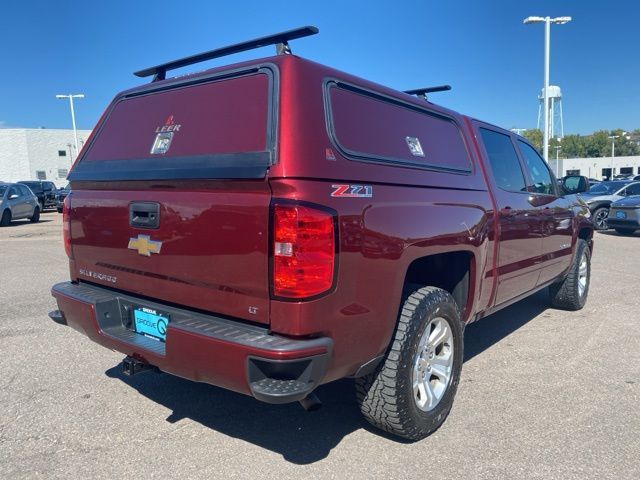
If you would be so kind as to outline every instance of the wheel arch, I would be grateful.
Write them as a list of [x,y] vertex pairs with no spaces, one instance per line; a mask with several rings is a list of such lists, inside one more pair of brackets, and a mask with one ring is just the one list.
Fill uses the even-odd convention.
[[438,287],[450,293],[454,299],[461,313],[461,319],[465,322],[470,318],[473,307],[473,299],[476,293],[476,258],[473,252],[468,250],[455,250],[445,252],[423,255],[413,259],[405,269],[403,299],[416,289],[428,286]]
[[612,202],[611,200],[604,200],[602,201],[596,202],[588,206],[592,214],[594,212],[598,209],[601,208],[609,208]]

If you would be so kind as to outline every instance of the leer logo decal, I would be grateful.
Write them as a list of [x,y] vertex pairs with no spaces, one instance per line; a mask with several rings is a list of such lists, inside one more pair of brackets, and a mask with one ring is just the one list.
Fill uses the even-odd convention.
[[405,139],[411,153],[414,156],[425,157],[424,152],[420,141],[417,137],[413,137],[407,136]]
[[137,250],[138,254],[150,257],[152,253],[159,254],[162,246],[162,242],[158,241],[151,240],[150,236],[141,234],[136,238],[130,238],[128,245],[128,249]]
[[373,190],[371,185],[359,185],[339,184],[335,184],[331,186],[334,190],[331,194],[332,197],[355,198],[371,198],[373,195]]
[[181,127],[181,125],[174,122],[174,116],[170,115],[166,120],[164,126],[158,126],[155,131],[156,135],[150,153],[153,154],[164,154],[169,150],[175,133],[179,131]]

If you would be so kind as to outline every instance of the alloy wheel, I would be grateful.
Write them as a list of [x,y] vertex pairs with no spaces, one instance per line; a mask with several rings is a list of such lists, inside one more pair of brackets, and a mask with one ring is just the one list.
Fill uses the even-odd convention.
[[413,383],[414,400],[421,411],[429,411],[435,408],[443,397],[451,380],[454,358],[453,351],[454,347],[452,331],[447,321],[441,317],[435,317],[428,323],[420,339],[414,363],[412,379]]

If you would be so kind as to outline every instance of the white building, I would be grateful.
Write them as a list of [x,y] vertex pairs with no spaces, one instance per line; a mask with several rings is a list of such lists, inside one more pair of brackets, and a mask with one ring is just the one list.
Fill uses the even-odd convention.
[[[73,162],[77,156],[73,132],[71,129],[39,129],[9,128],[0,130],[0,181],[10,182],[39,179],[52,181],[59,187],[66,185],[66,176]],[[78,140],[80,149],[92,131],[89,130],[77,130]]]
[[554,159],[549,159],[549,165],[558,178],[568,175],[581,175],[601,180],[609,178],[613,175],[626,174],[640,175],[640,156],[622,156],[613,158],[609,157],[560,159],[557,161]]

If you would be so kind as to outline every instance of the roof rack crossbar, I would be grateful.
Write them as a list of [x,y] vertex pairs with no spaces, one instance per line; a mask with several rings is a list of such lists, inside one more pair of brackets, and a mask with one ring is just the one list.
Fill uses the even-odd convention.
[[428,87],[410,90],[406,90],[403,92],[411,95],[415,95],[422,99],[427,100],[427,94],[436,92],[452,90],[450,85],[442,85],[440,86]]
[[303,27],[255,39],[209,51],[176,60],[138,71],[133,74],[139,77],[147,77],[153,75],[153,82],[165,79],[167,71],[213,59],[249,50],[271,45],[276,45],[276,50],[278,55],[287,54],[291,53],[288,41],[313,35],[319,32],[318,28],[313,26]]

